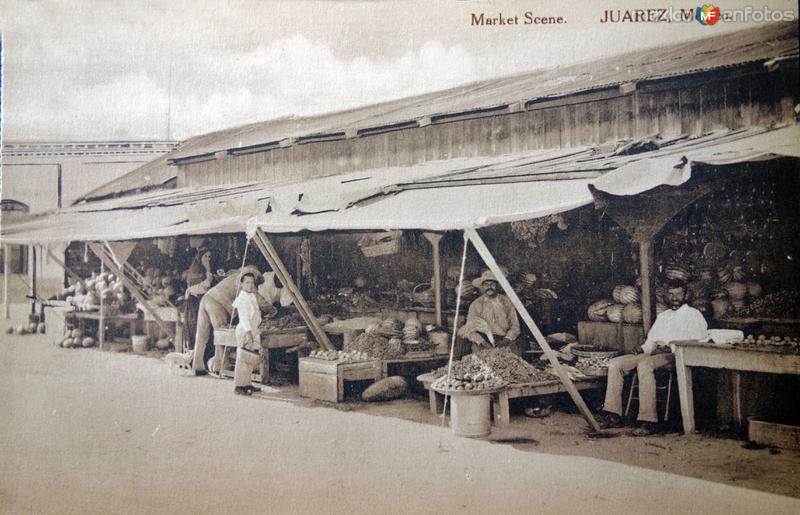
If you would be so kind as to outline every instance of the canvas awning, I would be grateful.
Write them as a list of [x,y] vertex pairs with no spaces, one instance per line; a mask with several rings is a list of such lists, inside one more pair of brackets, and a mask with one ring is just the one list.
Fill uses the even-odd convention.
[[459,158],[427,162],[408,167],[391,167],[313,179],[299,183],[275,187],[268,183],[258,183],[176,189],[77,205],[42,214],[14,223],[3,223],[0,232],[3,242],[17,244],[81,241],[114,241],[183,235],[243,232],[246,228],[251,236],[256,226],[273,233],[305,231],[411,229],[442,231],[473,228],[540,217],[576,208],[594,202],[588,185],[615,195],[634,195],[661,185],[679,185],[690,178],[692,163],[720,165],[800,155],[800,126],[794,124],[776,128],[753,127],[739,130],[723,130],[696,137],[687,136],[616,142],[604,146],[541,150],[502,156]]
[[553,150],[498,157],[440,161],[389,174],[370,171],[325,178],[277,188],[273,192],[270,212],[253,217],[248,223],[248,235],[257,228],[274,233],[303,231],[420,229],[438,231],[478,228],[494,224],[535,218],[573,209],[593,202],[588,185],[620,195],[634,195],[663,184],[679,185],[691,178],[691,163],[718,165],[766,160],[781,157],[800,157],[800,126],[790,125],[776,128],[753,127],[739,130],[723,130],[696,137],[682,136],[666,140],[655,138],[638,142],[623,142],[605,147]]
[[84,241],[116,241],[182,235],[243,232],[248,217],[267,208],[269,196],[263,185],[249,184],[239,184],[222,187],[198,187],[157,191],[139,195],[77,205],[36,215],[16,223],[3,223],[0,231],[3,243],[18,244],[45,244],[57,242]]

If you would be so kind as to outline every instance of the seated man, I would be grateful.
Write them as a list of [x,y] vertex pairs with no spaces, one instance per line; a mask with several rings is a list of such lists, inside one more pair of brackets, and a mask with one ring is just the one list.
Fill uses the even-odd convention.
[[636,436],[644,436],[654,433],[658,419],[656,407],[656,385],[654,371],[674,363],[674,357],[669,346],[669,341],[688,340],[701,340],[707,337],[707,322],[699,311],[685,303],[686,297],[686,286],[680,281],[670,281],[668,285],[668,297],[669,309],[659,314],[648,333],[645,343],[640,347],[636,347],[631,355],[624,355],[610,360],[608,371],[608,380],[604,406],[609,426],[621,426],[624,375],[635,368],[639,384],[639,401],[638,420],[641,426],[632,433]]
[[482,291],[482,295],[472,302],[469,309],[466,323],[459,334],[473,343],[471,352],[475,352],[481,348],[502,347],[509,347],[515,354],[520,355],[522,351],[516,340],[520,334],[520,327],[515,308],[508,297],[502,294],[498,293],[499,285],[492,271],[486,270],[482,275],[473,281],[473,285]]

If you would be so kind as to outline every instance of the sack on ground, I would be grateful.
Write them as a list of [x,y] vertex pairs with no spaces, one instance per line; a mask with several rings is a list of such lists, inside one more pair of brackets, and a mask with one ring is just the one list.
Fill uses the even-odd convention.
[[369,402],[374,401],[386,401],[396,399],[404,396],[408,391],[409,387],[407,382],[402,376],[392,376],[379,381],[370,386],[363,392],[361,397],[363,401]]

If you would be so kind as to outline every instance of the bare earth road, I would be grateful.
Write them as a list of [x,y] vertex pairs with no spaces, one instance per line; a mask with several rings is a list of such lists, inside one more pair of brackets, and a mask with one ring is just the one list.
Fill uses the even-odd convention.
[[4,513],[539,513],[800,513],[800,500],[592,458],[521,451],[509,446],[453,437],[449,430],[395,418],[296,405],[268,391],[259,399],[233,396],[230,381],[170,375],[159,360],[125,354],[55,348],[42,337],[4,337],[0,339],[0,509]]

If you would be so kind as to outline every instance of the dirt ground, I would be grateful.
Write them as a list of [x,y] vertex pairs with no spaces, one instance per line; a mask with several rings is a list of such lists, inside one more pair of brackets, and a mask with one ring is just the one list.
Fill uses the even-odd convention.
[[213,378],[172,375],[162,360],[133,354],[55,348],[44,336],[1,336],[0,341],[0,510],[4,513],[200,513],[224,512],[315,513],[607,513],[656,511],[667,513],[800,513],[800,453],[742,449],[740,441],[678,434],[638,439],[624,435],[607,439],[588,439],[579,416],[562,412],[545,419],[513,418],[510,429],[493,432],[488,440],[459,439],[430,412],[423,398],[379,404],[348,403],[332,406],[299,397],[295,386],[271,388],[254,398],[234,396],[232,383]]

